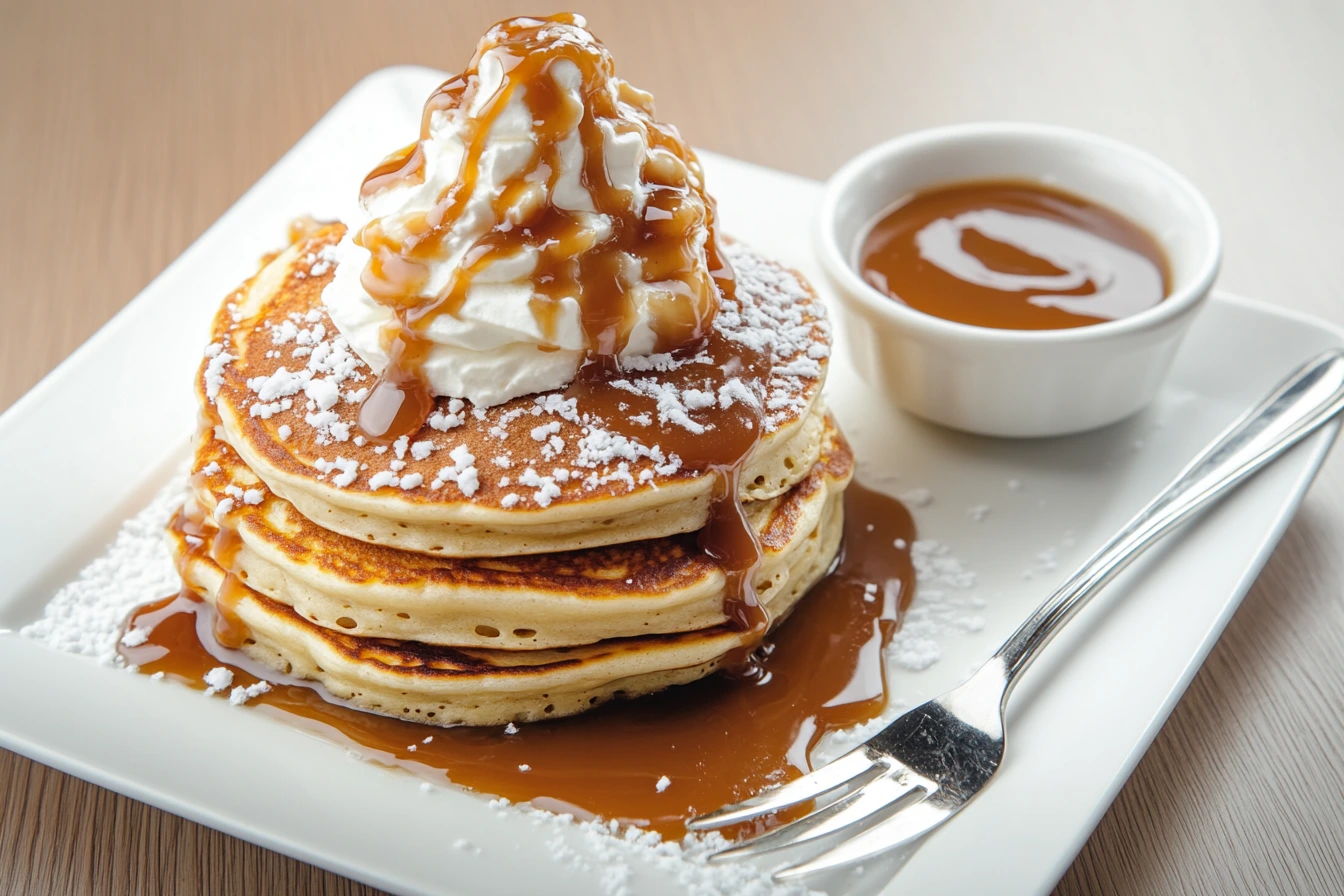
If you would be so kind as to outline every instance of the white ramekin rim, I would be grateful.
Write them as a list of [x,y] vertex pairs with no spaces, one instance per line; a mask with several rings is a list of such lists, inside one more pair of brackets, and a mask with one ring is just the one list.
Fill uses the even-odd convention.
[[[1193,310],[1209,294],[1220,267],[1222,248],[1221,233],[1213,211],[1204,196],[1188,179],[1157,157],[1123,142],[1086,131],[1055,125],[1001,121],[956,124],[911,132],[876,145],[851,158],[826,182],[814,236],[822,266],[840,289],[843,298],[856,300],[868,311],[931,339],[952,339],[960,342],[1034,345],[1099,342],[1157,328]],[[837,231],[838,205],[870,171],[891,165],[904,154],[939,143],[1001,137],[1022,137],[1089,147],[1095,152],[1122,155],[1145,167],[1174,187],[1193,207],[1207,238],[1207,249],[1191,276],[1162,302],[1135,315],[1088,326],[1045,330],[1021,330],[988,328],[946,320],[911,308],[878,291],[860,276],[850,258],[855,246],[840,246]],[[1086,190],[1069,189],[1087,199]],[[892,204],[902,197],[893,195],[889,200]]]

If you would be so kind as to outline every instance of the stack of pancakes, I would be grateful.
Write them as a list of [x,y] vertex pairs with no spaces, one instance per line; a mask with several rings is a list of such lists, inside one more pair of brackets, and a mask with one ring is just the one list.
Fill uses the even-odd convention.
[[[213,338],[196,383],[204,421],[195,448],[191,496],[169,534],[186,585],[215,606],[219,641],[280,672],[316,681],[357,708],[438,725],[493,725],[578,713],[613,697],[636,696],[703,677],[762,636],[733,625],[724,611],[731,579],[698,545],[722,471],[692,468],[658,445],[658,433],[676,425],[712,427],[713,401],[663,389],[658,366],[706,363],[704,358],[662,359],[617,384],[630,394],[629,420],[615,427],[564,391],[527,396],[484,410],[442,397],[420,432],[380,446],[358,434],[357,409],[376,377],[335,329],[321,302],[342,225],[312,227],[225,300],[213,323]],[[762,558],[752,577],[760,602],[775,625],[830,567],[840,546],[843,491],[853,471],[850,450],[820,401],[830,342],[821,304],[801,277],[739,244],[728,250],[738,277],[735,298],[725,299],[710,335],[769,353],[769,374],[719,393],[718,402],[759,401],[761,436],[736,477],[746,520],[759,536]]]

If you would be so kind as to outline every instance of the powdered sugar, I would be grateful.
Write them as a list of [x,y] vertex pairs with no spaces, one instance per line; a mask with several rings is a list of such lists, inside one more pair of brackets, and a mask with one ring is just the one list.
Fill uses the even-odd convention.
[[978,611],[984,608],[983,599],[972,593],[976,580],[975,575],[953,556],[947,546],[929,539],[920,539],[911,544],[911,556],[917,575],[916,598],[906,613],[901,628],[893,638],[888,651],[889,661],[906,670],[918,671],[926,668],[942,657],[938,639],[949,634],[979,631],[984,625],[984,620]]
[[440,469],[429,487],[434,490],[442,488],[448,483],[456,483],[458,489],[465,497],[471,497],[479,489],[479,475],[475,465],[475,458],[464,445],[458,445],[448,453],[453,462],[452,466],[446,466]]
[[635,878],[642,873],[653,872],[671,876],[688,896],[804,896],[812,892],[798,883],[778,884],[771,881],[768,872],[746,862],[709,865],[708,856],[731,845],[718,832],[701,835],[689,834],[679,842],[665,841],[656,833],[597,819],[577,820],[571,814],[556,814],[528,806],[513,806],[506,800],[492,800],[490,804],[502,815],[521,813],[543,834],[548,853],[559,866],[596,879],[602,896],[634,896],[640,891]]
[[[336,246],[328,244],[316,252],[307,253],[299,262],[308,266],[307,274],[314,277],[324,276],[335,264],[337,260]],[[296,268],[295,275],[300,276],[305,272],[300,268]]]
[[354,481],[358,474],[359,465],[358,461],[352,458],[338,457],[333,461],[329,462],[323,458],[319,458],[314,462],[314,466],[325,475],[339,470],[337,475],[333,476],[330,481],[338,487],[347,487]]
[[270,691],[272,687],[270,683],[265,681],[260,681],[252,685],[244,687],[240,686],[233,688],[229,695],[229,701],[231,705],[241,705],[253,698]]
[[206,350],[206,356],[210,359],[204,374],[207,398],[211,401],[215,400],[223,383],[223,369],[236,358],[230,353],[223,351],[221,343],[212,343]]
[[[290,356],[300,367],[283,364],[269,374],[249,377],[245,385],[255,398],[248,408],[249,415],[265,419],[293,410],[304,410],[301,420],[315,431],[315,441],[319,445],[348,441],[351,436],[352,421],[343,418],[337,407],[342,402],[354,406],[367,393],[363,390],[341,389],[350,381],[358,382],[367,378],[367,370],[340,334],[329,334],[322,311],[315,309],[306,315],[292,314],[281,322],[264,321],[259,325],[269,331],[271,345],[290,347]],[[281,441],[287,441],[293,431],[292,423],[286,422],[282,427]],[[283,357],[283,350],[267,351],[267,357]],[[207,368],[207,393],[212,382]],[[221,364],[219,382],[223,381]]]
[[431,414],[428,420],[430,427],[438,431],[445,432],[453,428],[463,425],[465,418],[463,411],[464,403],[459,399],[451,399],[448,411],[438,410]]
[[399,485],[400,479],[393,471],[389,470],[377,472],[370,477],[368,485],[371,490],[374,490],[385,487],[394,487]]
[[[977,576],[942,543],[931,539],[919,539],[909,546],[917,580],[915,598],[904,615],[901,627],[892,638],[885,655],[889,681],[899,681],[901,676],[927,669],[942,659],[944,642],[948,639],[982,631],[986,623],[983,614],[987,602],[976,592]],[[883,714],[862,725],[828,734],[818,745],[812,756],[814,768],[831,761],[866,740],[910,707],[894,697]]]
[[231,685],[234,675],[231,670],[223,666],[211,668],[203,677],[206,687],[205,694],[209,696],[226,689]]
[[532,496],[536,504],[541,507],[548,507],[554,499],[560,495],[561,491],[554,476],[541,475],[529,466],[518,478],[518,484],[536,489]]
[[[489,409],[469,407],[460,399],[442,400],[426,421],[430,430],[447,434],[472,419],[479,425],[468,439],[481,462],[478,470],[435,463],[434,452],[446,447],[424,438],[375,449],[392,453],[404,467],[363,462],[338,474],[318,469],[320,478],[340,488],[430,490],[456,487],[462,498],[479,500],[496,469],[532,467],[539,479],[552,476],[544,467],[562,464],[579,475],[510,492],[501,484],[487,500],[518,494],[512,506],[544,507],[590,490],[654,488],[683,471],[682,459],[657,445],[658,428],[679,428],[699,436],[715,426],[711,411],[748,404],[760,411],[762,431],[769,433],[811,409],[830,350],[824,307],[797,276],[740,243],[727,250],[737,273],[736,297],[725,297],[713,324],[717,336],[764,355],[770,366],[765,380],[723,375],[710,352],[622,359],[626,378],[614,385],[642,397],[639,408],[617,404],[628,419],[609,419],[577,408],[577,401],[558,391]],[[243,415],[275,423],[274,438],[285,445],[296,462],[318,468],[307,448],[354,442],[355,448],[370,451],[354,423],[374,377],[320,305],[287,314],[240,320],[218,332],[208,352],[206,391],[212,399],[226,382],[227,402]],[[326,247],[299,255],[290,268],[295,277],[327,274],[335,254]],[[479,437],[486,434],[504,443],[497,454],[487,453]],[[245,327],[252,327],[251,339],[242,339]],[[230,428],[236,415],[224,415]]]
[[561,427],[561,422],[557,420],[537,426],[532,429],[530,434],[533,439],[539,442],[546,442],[551,435],[558,433]]
[[[829,328],[822,307],[794,274],[767,261],[764,257],[739,243],[727,250],[737,278],[737,294],[755,296],[753,301],[724,298],[713,322],[718,335],[771,359],[768,382],[751,385],[735,377],[714,388],[708,380],[679,386],[660,376],[634,377],[612,382],[613,386],[655,401],[658,423],[676,426],[698,435],[707,431],[711,424],[692,415],[696,412],[717,406],[723,410],[741,402],[763,410],[762,428],[768,433],[805,412],[810,401],[810,391],[824,374],[822,361],[829,356]],[[659,354],[624,366],[628,372],[650,371],[664,374],[672,370],[714,363],[703,353],[687,360]],[[635,423],[648,426],[647,414],[636,416]]]
[[120,644],[127,647],[137,647],[143,645],[147,640],[152,630],[148,628],[136,627],[127,630],[120,640]]
[[829,339],[818,342],[813,329],[829,338],[830,328],[821,305],[793,273],[774,264],[744,244],[736,243],[727,247],[726,254],[734,270],[739,290],[758,296],[768,296],[770,301],[747,303],[723,303],[715,320],[715,328],[726,337],[758,351],[769,351],[774,358],[764,424],[768,433],[785,421],[806,408],[808,385],[824,373],[820,361],[830,355]]
[[108,550],[82,570],[74,581],[60,589],[45,607],[43,617],[22,629],[21,634],[65,651],[90,656],[107,665],[122,665],[117,649],[124,620],[137,605],[178,592],[181,583],[164,540],[163,530],[181,503],[186,487],[185,476],[178,476],[163,487],[148,506],[123,524]]

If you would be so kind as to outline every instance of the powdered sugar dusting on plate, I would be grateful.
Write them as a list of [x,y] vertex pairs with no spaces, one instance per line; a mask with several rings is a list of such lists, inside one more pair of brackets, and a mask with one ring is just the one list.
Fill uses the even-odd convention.
[[161,489],[148,506],[124,523],[106,552],[83,569],[73,581],[61,588],[45,607],[43,617],[22,629],[21,634],[68,652],[90,656],[107,665],[123,665],[117,649],[125,620],[136,606],[178,592],[182,586],[164,536],[164,529],[186,494],[186,476],[177,476]]
[[597,819],[577,820],[572,814],[559,814],[525,805],[512,805],[506,800],[492,800],[490,804],[501,814],[522,813],[544,832],[546,848],[553,860],[562,867],[597,877],[602,896],[635,896],[640,892],[634,879],[637,868],[659,871],[673,877],[689,896],[804,896],[815,893],[799,883],[779,884],[770,881],[769,873],[748,862],[708,865],[708,856],[731,845],[720,833],[689,834],[680,841],[666,841],[656,833]]

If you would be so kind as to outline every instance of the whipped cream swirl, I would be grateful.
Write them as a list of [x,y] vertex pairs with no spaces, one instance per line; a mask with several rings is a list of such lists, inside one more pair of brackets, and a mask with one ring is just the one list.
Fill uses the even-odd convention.
[[376,168],[363,185],[360,210],[337,249],[337,272],[322,296],[332,319],[358,354],[387,380],[389,363],[410,368],[432,395],[462,398],[482,407],[569,384],[586,357],[643,356],[689,344],[707,332],[722,290],[731,288],[731,268],[720,260],[713,228],[714,204],[705,194],[699,162],[674,129],[653,119],[651,97],[616,78],[610,55],[575,16],[503,21],[484,36],[468,71],[442,85],[426,104],[420,139]]

